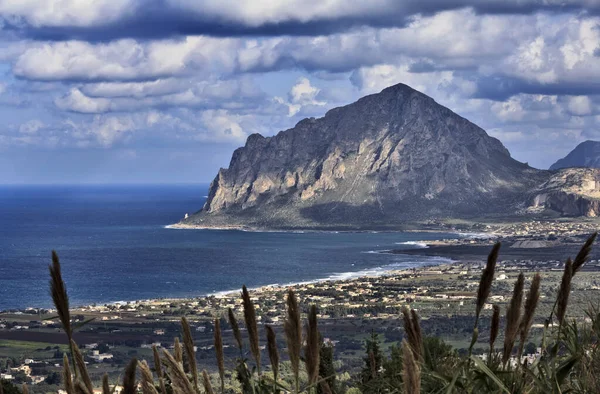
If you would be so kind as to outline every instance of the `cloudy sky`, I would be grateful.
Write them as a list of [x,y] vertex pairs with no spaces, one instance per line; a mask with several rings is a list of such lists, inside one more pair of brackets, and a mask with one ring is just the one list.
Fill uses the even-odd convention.
[[293,126],[303,117],[322,116],[327,110],[402,81],[476,123],[503,142],[515,158],[545,169],[581,141],[600,138],[600,0],[218,0],[0,0],[0,183],[34,183],[209,182],[220,166],[227,167],[231,152],[253,133],[269,135]]

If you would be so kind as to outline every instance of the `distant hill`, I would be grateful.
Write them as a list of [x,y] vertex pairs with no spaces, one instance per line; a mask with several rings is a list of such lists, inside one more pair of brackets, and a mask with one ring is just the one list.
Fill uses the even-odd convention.
[[600,142],[589,140],[581,143],[566,156],[555,163],[550,167],[550,170],[555,170],[563,168],[583,167],[590,168],[600,168]]
[[346,106],[330,110],[324,117],[304,119],[293,128],[266,138],[258,134],[249,136],[245,146],[234,151],[229,168],[220,170],[210,187],[208,199],[201,211],[181,223],[206,227],[303,228],[330,228],[367,229],[399,227],[406,222],[434,218],[459,218],[512,215],[534,201],[537,209],[544,208],[543,199],[535,199],[535,192],[558,192],[543,187],[553,173],[532,168],[512,158],[500,141],[490,136],[481,128],[437,103],[431,98],[403,84],[398,84]]

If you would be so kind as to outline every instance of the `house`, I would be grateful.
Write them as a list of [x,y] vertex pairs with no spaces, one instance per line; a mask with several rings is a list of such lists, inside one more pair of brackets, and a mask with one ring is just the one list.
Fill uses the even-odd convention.
[[113,355],[108,353],[100,354],[101,353],[97,350],[94,350],[91,355],[89,355],[90,358],[97,362],[102,362],[113,358]]

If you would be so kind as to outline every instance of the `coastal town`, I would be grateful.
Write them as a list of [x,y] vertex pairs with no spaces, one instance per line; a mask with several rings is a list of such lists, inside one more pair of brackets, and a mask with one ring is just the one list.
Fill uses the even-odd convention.
[[[322,281],[284,286],[267,286],[251,290],[252,299],[257,309],[259,324],[268,324],[280,332],[285,313],[285,298],[289,288],[297,294],[304,312],[313,304],[318,306],[319,328],[322,334],[335,348],[336,358],[351,368],[359,368],[365,339],[371,331],[380,334],[386,347],[402,339],[400,309],[407,305],[416,310],[420,316],[424,333],[429,336],[441,336],[460,351],[468,346],[468,334],[473,325],[474,304],[478,285],[485,259],[474,255],[448,264],[384,272],[380,275],[333,281]],[[230,308],[241,321],[243,314],[239,291],[189,299],[156,299],[77,307],[71,312],[77,326],[76,339],[82,346],[92,374],[115,373],[133,356],[143,359],[151,359],[152,346],[172,348],[174,338],[180,336],[180,318],[185,315],[193,326],[198,362],[210,371],[213,367],[213,332],[215,319],[220,319],[224,329],[225,353],[232,358],[236,356],[232,335],[225,315]],[[499,239],[503,244],[490,297],[483,309],[481,324],[489,324],[492,305],[496,304],[505,310],[516,277],[523,271],[527,284],[536,271],[542,274],[541,296],[533,327],[530,349],[534,349],[535,338],[541,335],[545,318],[550,314],[564,266],[563,258],[547,258],[548,252],[557,242],[562,250],[575,252],[594,228],[593,222],[559,223],[530,222],[522,224],[495,228],[490,236],[466,237],[459,241],[430,241],[427,248],[398,251],[384,251],[380,253],[435,253],[449,247],[467,250],[488,249]],[[32,308],[21,311],[5,311],[0,314],[0,370],[3,379],[17,383],[51,384],[60,367],[67,342],[53,310]],[[571,318],[585,322],[587,309],[600,301],[600,262],[595,254],[574,281],[572,289],[573,304],[578,306],[569,312]],[[515,251],[519,251],[520,258],[515,258]]]

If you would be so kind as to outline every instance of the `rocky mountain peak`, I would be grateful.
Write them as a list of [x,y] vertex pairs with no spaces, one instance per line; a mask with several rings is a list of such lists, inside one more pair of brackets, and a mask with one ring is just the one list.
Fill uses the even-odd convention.
[[594,168],[600,168],[600,142],[598,141],[587,140],[581,143],[566,156],[555,163],[550,167],[551,170],[555,170],[563,168],[583,167]]
[[513,159],[500,141],[490,136],[482,129],[421,93],[403,84],[397,84],[345,106],[329,110],[324,117],[303,119],[294,127],[269,138],[254,134],[248,137],[245,146],[234,151],[228,169],[221,169],[211,185],[208,198],[202,210],[188,219],[186,223],[212,227],[244,226],[270,228],[342,227],[353,228],[397,227],[406,221],[437,217],[457,217],[504,214],[515,211],[517,205],[522,204],[528,192],[548,179],[548,174]]

